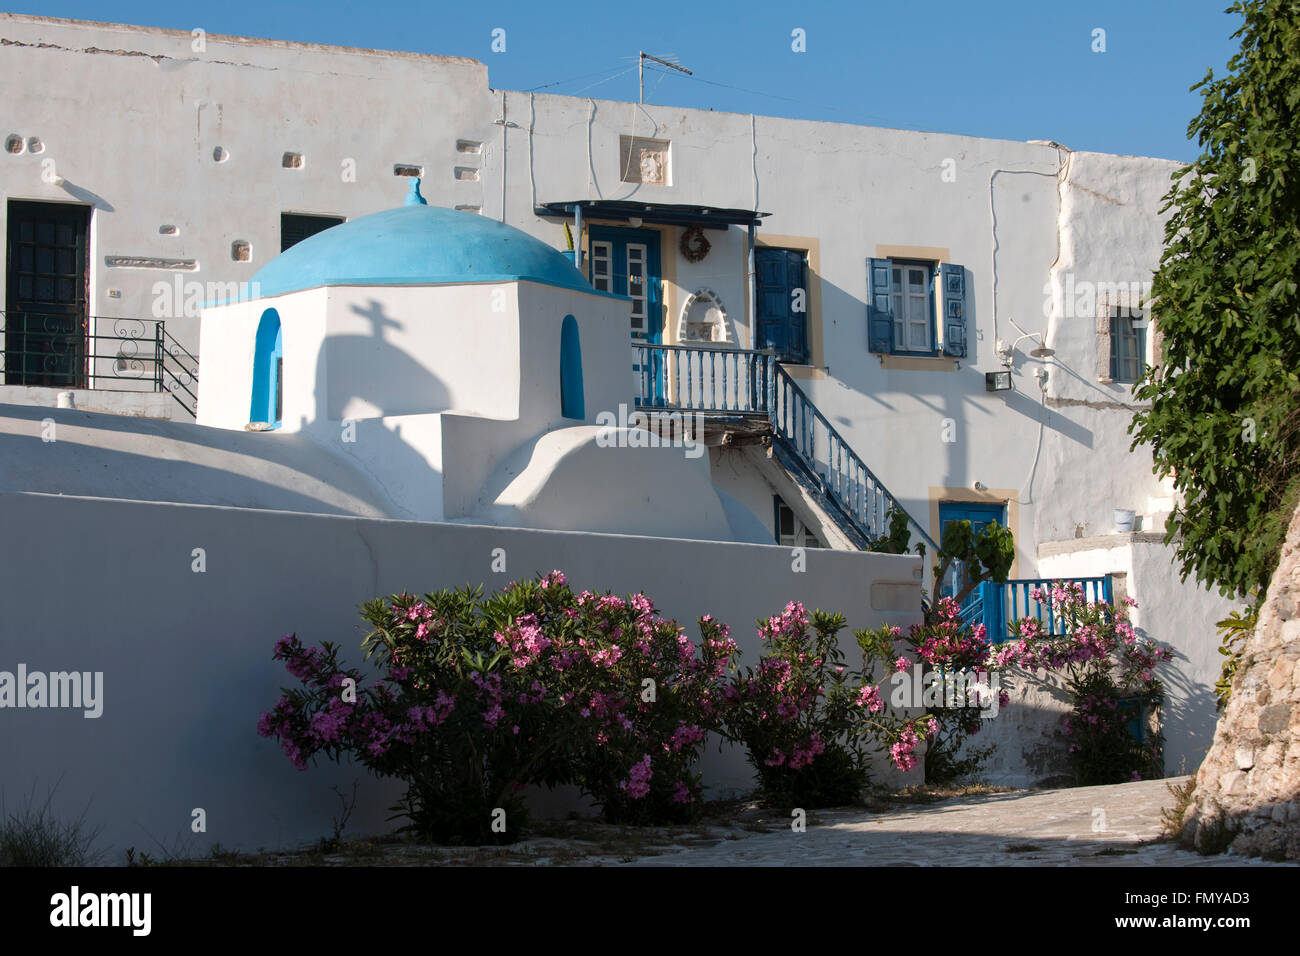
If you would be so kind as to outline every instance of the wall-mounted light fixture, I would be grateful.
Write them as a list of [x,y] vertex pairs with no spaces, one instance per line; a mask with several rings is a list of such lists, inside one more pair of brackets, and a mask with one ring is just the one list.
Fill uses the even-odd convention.
[[1015,347],[1024,339],[1031,338],[1038,340],[1038,345],[1032,349],[1029,354],[1033,358],[1040,360],[1055,356],[1055,350],[1045,345],[1045,334],[1041,332],[1027,333],[1017,324],[1013,318],[1009,317],[1007,321],[1023,334],[1008,346],[1005,340],[999,338],[995,345],[995,350],[1006,368],[1010,368],[1013,364]]
[[1012,387],[1010,370],[986,372],[985,379],[986,391],[991,392],[1006,390],[1010,390]]

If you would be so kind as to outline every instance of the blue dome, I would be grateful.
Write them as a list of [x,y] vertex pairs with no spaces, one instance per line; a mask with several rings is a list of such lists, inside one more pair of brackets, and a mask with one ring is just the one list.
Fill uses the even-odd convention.
[[262,297],[330,285],[407,285],[526,280],[589,293],[596,292],[568,258],[556,249],[514,227],[471,213],[416,203],[372,214],[329,228],[298,243],[262,267],[251,279]]

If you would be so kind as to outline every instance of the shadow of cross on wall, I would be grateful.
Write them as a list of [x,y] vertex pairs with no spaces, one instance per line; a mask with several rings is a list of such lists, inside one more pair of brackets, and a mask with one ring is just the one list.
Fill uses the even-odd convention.
[[[358,420],[389,416],[433,413],[449,409],[450,393],[444,382],[427,367],[433,357],[412,355],[389,339],[390,330],[406,330],[408,320],[399,320],[388,314],[384,304],[372,298],[365,307],[354,305],[351,310],[371,324],[371,334],[326,334],[316,360],[314,401],[316,433],[326,437],[333,428],[333,441],[345,442],[345,416]],[[421,484],[422,477],[436,474],[423,455],[402,438],[399,424],[392,428],[358,428],[341,450],[359,460],[362,466],[385,485],[385,490],[397,505]]]

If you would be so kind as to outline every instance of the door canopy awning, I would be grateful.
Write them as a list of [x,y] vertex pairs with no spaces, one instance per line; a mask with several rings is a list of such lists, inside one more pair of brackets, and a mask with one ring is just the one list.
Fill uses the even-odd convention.
[[684,226],[699,226],[703,228],[725,230],[731,225],[756,226],[771,213],[748,210],[686,205],[607,200],[574,200],[540,204],[535,209],[535,214],[544,217],[573,217],[580,207],[583,219],[599,219],[623,222],[635,220],[650,224]]

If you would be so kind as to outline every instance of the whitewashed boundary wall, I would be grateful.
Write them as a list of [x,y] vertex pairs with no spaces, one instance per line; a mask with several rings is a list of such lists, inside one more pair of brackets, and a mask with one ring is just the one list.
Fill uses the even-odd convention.
[[[562,568],[575,588],[645,592],[698,638],[695,619],[708,612],[731,625],[748,665],[757,662],[756,618],[778,612],[788,599],[843,612],[851,629],[919,621],[918,558],[857,552],[808,551],[806,573],[793,573],[790,549],[772,546],[425,523],[34,494],[0,494],[0,523],[7,539],[0,585],[0,670],[103,672],[102,715],[92,719],[73,709],[0,709],[0,791],[10,808],[57,785],[53,809],[64,819],[86,812],[87,823],[102,825],[106,862],[121,863],[126,846],[157,856],[163,851],[202,855],[214,844],[243,849],[295,846],[328,834],[339,803],[330,786],[349,792],[354,778],[363,780],[349,833],[380,832],[401,787],[377,783],[360,768],[329,764],[299,772],[254,725],[292,679],[269,655],[278,636],[295,631],[307,642],[338,641],[349,664],[360,664],[359,643],[365,632],[356,605],[374,596],[483,583],[489,590],[539,571]],[[714,793],[748,788],[751,777],[741,751],[709,748],[702,770]],[[491,573],[492,549],[505,548],[508,573]],[[192,810],[205,810],[206,833],[191,833]],[[196,548],[203,548],[204,572],[194,571]]]

